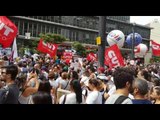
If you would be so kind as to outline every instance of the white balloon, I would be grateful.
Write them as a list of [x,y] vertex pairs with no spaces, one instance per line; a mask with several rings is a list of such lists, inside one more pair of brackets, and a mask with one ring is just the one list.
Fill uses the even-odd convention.
[[148,50],[148,47],[144,44],[140,43],[139,45],[134,48],[137,48],[133,51],[136,53],[134,54],[138,56],[142,56],[146,54]]
[[117,44],[118,47],[123,47],[125,39],[125,37],[122,31],[118,30],[114,30],[110,32],[107,36],[107,41],[110,47],[111,46],[115,44]]

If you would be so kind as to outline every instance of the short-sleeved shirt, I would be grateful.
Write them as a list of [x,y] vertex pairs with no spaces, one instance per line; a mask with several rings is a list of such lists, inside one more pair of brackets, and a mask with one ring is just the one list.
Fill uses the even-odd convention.
[[144,100],[136,99],[134,99],[132,100],[133,104],[152,104],[152,102],[146,99]]
[[19,90],[18,86],[15,84],[10,84],[9,86],[8,84],[9,92],[7,96],[6,100],[4,104],[18,104]]
[[[71,93],[66,95],[66,99],[64,104],[78,104],[76,98],[76,94],[75,93]],[[59,99],[59,104],[62,104],[64,100],[65,95],[61,96],[60,101]],[[82,103],[79,104],[85,104],[85,99],[83,95],[82,96]]]
[[87,104],[102,104],[102,94],[98,91],[91,91],[93,92],[89,92],[91,93],[87,96],[86,101]]
[[[121,94],[113,94],[106,100],[105,104],[114,104],[119,97],[123,95]],[[124,100],[121,104],[133,104],[131,99],[129,98],[128,98]]]

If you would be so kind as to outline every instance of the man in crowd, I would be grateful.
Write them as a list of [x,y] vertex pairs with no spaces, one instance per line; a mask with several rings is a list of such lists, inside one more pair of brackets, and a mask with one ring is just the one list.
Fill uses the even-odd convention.
[[134,76],[133,71],[130,70],[132,69],[130,69],[126,67],[127,68],[116,68],[114,74],[113,74],[115,86],[116,86],[116,92],[109,97],[106,101],[105,104],[132,104],[132,100],[129,98],[128,97],[129,93],[133,91],[132,88],[132,83],[134,79],[133,74]]
[[147,81],[139,79],[135,79],[137,80],[134,80],[133,85],[133,90],[134,88],[133,94],[135,99],[132,100],[133,104],[152,104],[151,101],[150,101],[146,98],[146,94],[147,95],[149,91],[149,87]]
[[10,65],[8,66],[3,66],[1,69],[1,81],[4,81],[6,85],[0,89],[0,104],[18,104],[19,89],[15,82],[16,77],[18,73],[18,67],[14,65]]

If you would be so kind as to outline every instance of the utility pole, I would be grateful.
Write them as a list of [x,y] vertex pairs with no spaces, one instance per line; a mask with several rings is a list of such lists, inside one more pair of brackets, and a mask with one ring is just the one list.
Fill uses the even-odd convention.
[[135,29],[135,23],[133,23],[132,32],[133,32],[132,43],[132,50],[131,57],[132,55],[131,59],[134,60],[135,56],[134,52],[135,42],[135,32],[134,27]]
[[101,42],[98,46],[98,66],[100,67],[104,67],[105,52],[106,40],[106,16],[99,16],[99,35]]

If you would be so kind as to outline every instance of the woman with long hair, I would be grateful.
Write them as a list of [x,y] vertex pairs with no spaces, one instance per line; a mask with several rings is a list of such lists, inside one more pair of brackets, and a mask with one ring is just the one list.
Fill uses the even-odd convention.
[[71,93],[64,95],[60,98],[59,103],[60,104],[84,104],[85,103],[85,99],[83,95],[82,96],[82,91],[80,83],[78,80],[72,80],[70,83],[70,89]]
[[91,91],[89,95],[87,96],[86,101],[87,104],[102,104],[102,95],[99,91],[100,85],[101,85],[99,81],[96,79],[93,78],[89,80],[88,87],[89,87]]

